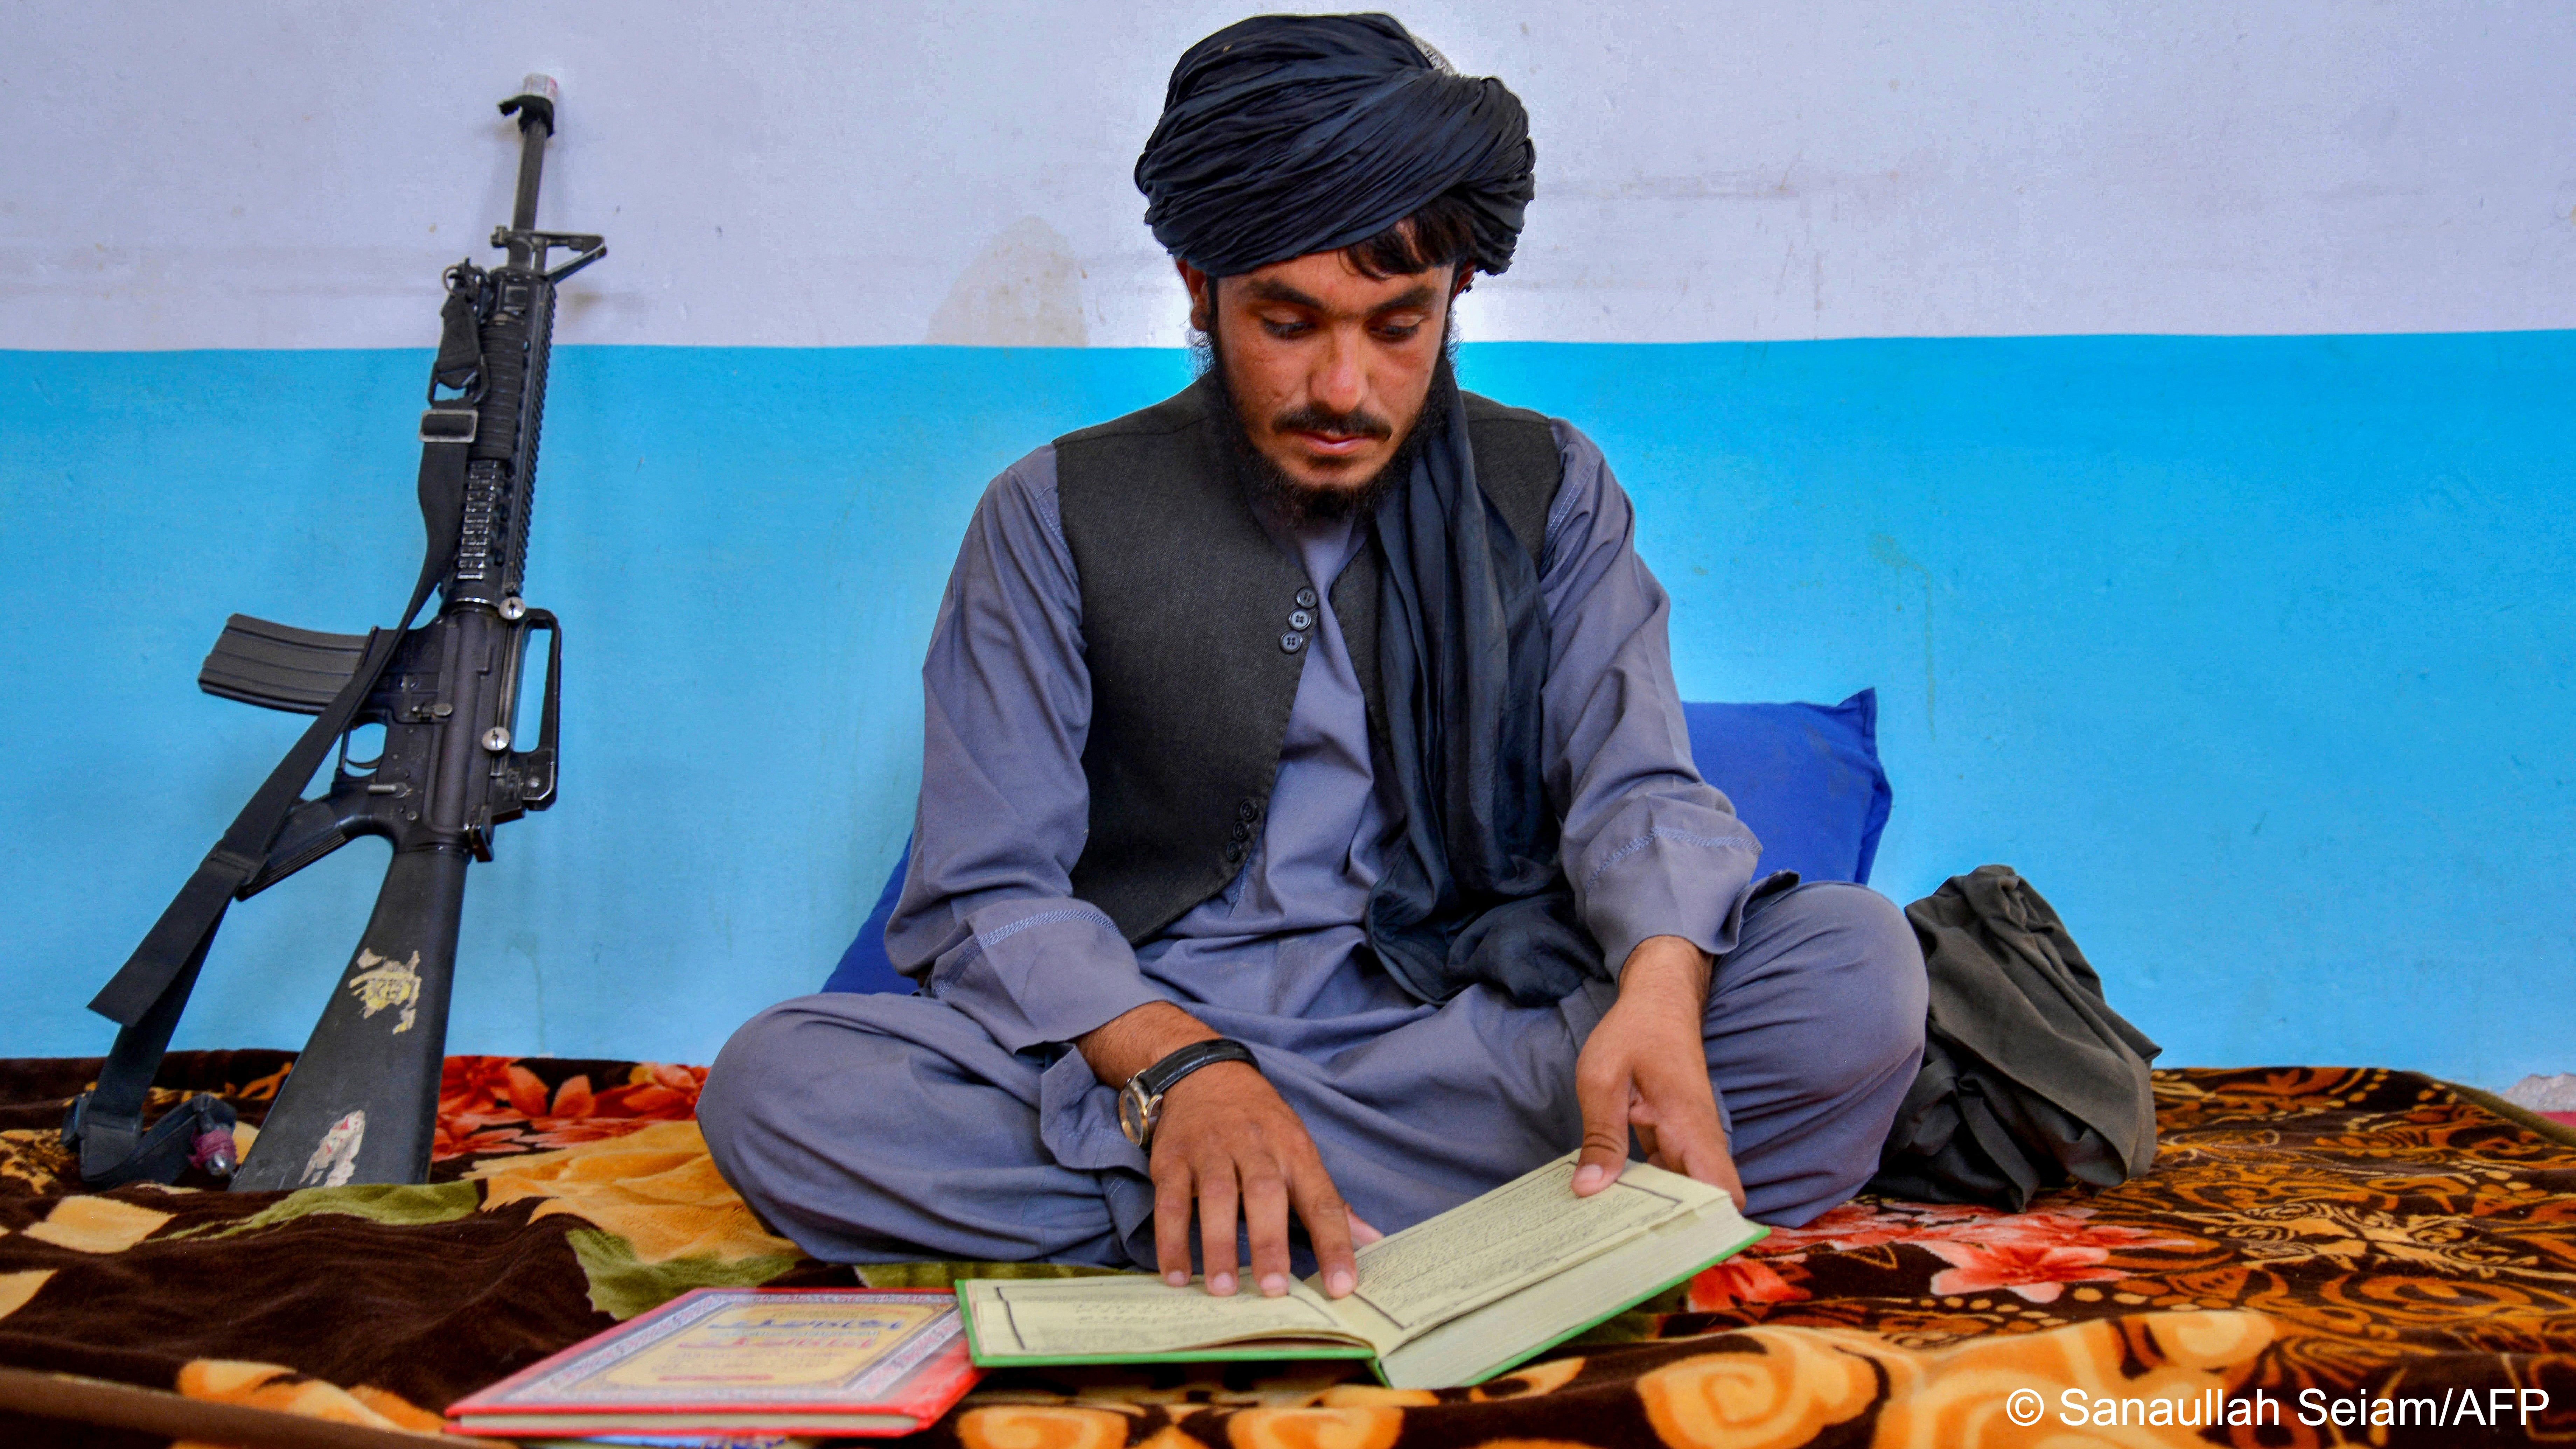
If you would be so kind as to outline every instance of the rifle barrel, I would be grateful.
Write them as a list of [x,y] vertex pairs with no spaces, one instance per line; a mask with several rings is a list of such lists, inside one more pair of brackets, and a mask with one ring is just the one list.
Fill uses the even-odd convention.
[[523,126],[523,140],[512,226],[514,230],[525,232],[535,229],[538,199],[545,147],[551,133],[551,126],[543,120]]
[[545,144],[553,133],[558,89],[554,80],[540,72],[528,74],[519,93],[501,104],[503,115],[516,114],[523,134],[522,151],[511,229],[522,232],[535,230]]

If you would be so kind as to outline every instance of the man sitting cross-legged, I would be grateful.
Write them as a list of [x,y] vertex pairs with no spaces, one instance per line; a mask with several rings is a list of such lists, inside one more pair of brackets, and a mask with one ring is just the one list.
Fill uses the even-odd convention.
[[1580,1146],[1576,1191],[1598,1191],[1631,1153],[1732,1191],[1758,1219],[1801,1223],[1859,1189],[1921,1059],[1924,967],[1902,914],[1865,887],[1755,876],[1759,842],[1693,768],[1669,660],[1666,596],[1634,551],[1632,509],[1594,445],[1571,426],[1459,392],[1445,347],[1452,307],[1474,279],[1507,268],[1532,185],[1525,114],[1500,82],[1454,75],[1386,16],[1264,17],[1227,28],[1184,55],[1137,175],[1204,339],[1205,375],[1168,402],[1055,441],[1004,471],[978,505],[946,591],[925,663],[925,766],[909,878],[886,940],[918,995],[809,995],[769,1010],[738,1031],[710,1073],[700,1118],[724,1174],[774,1226],[826,1260],[1035,1259],[1151,1267],[1186,1283],[1197,1255],[1211,1292],[1277,1291],[1312,1264],[1336,1297],[1352,1286],[1352,1245],[1442,1211]]

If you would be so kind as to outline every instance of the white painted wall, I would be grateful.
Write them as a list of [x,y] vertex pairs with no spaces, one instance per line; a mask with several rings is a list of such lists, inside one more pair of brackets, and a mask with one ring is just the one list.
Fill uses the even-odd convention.
[[[533,67],[559,75],[566,101],[543,220],[611,235],[612,257],[577,287],[566,342],[795,346],[949,342],[1167,346],[1181,339],[1175,296],[1128,173],[1182,47],[1254,7],[1238,3],[621,3],[377,5],[0,2],[0,347],[110,349],[427,346],[435,275],[505,216],[513,151],[491,105]],[[2576,6],[2540,3],[1912,3],[1908,0],[1651,0],[1511,6],[1427,0],[1401,13],[1463,70],[1503,75],[1532,110],[1542,171],[1519,268],[1481,292],[1469,324],[1482,339],[1673,340],[1895,335],[2434,331],[2576,327]]]

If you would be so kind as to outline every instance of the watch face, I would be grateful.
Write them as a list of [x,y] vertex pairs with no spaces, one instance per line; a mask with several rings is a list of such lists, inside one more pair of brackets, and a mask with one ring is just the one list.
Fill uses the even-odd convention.
[[1143,1146],[1152,1121],[1151,1104],[1139,1086],[1132,1081],[1118,1093],[1118,1118],[1121,1131],[1131,1142]]

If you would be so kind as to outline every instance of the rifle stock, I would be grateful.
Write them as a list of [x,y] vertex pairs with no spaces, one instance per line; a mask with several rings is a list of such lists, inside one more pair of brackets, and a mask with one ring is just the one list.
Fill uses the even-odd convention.
[[[98,1087],[75,1102],[63,1132],[91,1186],[174,1177],[192,1161],[220,1173],[232,1167],[217,1141],[231,1125],[230,1108],[201,1096],[144,1135],[141,1105],[228,903],[268,888],[361,834],[385,837],[394,851],[370,921],[232,1185],[237,1191],[424,1180],[429,1165],[467,865],[490,860],[494,829],[556,798],[561,626],[521,598],[557,283],[606,253],[600,237],[533,230],[543,153],[556,116],[553,81],[534,75],[501,109],[518,117],[523,139],[514,220],[492,236],[508,259],[488,271],[467,260],[447,269],[443,335],[421,424],[420,500],[429,543],[411,599],[394,629],[336,636],[233,615],[200,672],[200,688],[222,697],[317,718],[92,1006],[122,1028]],[[517,701],[530,639],[550,636],[536,747],[524,749]],[[374,760],[350,759],[351,732],[381,725],[384,747]],[[336,745],[329,786],[313,799],[296,798]],[[426,623],[411,625],[434,587],[441,605]],[[576,254],[549,271],[549,253],[561,247]]]

